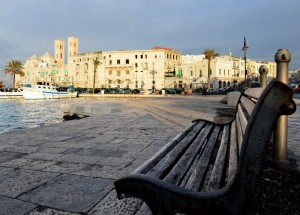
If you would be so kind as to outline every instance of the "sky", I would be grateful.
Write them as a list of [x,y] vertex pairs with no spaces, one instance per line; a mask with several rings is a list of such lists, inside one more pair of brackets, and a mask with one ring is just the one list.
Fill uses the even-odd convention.
[[2,71],[9,60],[19,60],[23,63],[34,54],[41,56],[48,51],[54,56],[54,40],[60,39],[65,41],[66,46],[68,37],[74,36],[79,38],[79,53],[99,51],[130,50],[141,50],[150,49],[154,46],[173,48],[185,54],[200,54],[206,49],[214,49],[219,54],[228,54],[230,50],[235,57],[244,56],[242,49],[245,35],[249,48],[247,52],[247,58],[254,60],[274,61],[274,57],[278,49],[286,48],[290,51],[292,59],[289,65],[290,70],[300,69],[300,0],[167,0],[23,0],[1,1],[0,14],[0,81],[10,82],[11,78]]

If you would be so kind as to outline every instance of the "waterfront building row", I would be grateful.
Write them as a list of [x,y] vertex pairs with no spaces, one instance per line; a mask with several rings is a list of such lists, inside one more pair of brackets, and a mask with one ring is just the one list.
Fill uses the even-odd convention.
[[[203,55],[182,55],[180,51],[177,51],[171,48],[157,47],[147,50],[132,50],[100,51],[83,53],[79,53],[79,41],[77,37],[68,37],[68,50],[66,50],[63,39],[54,41],[54,57],[48,51],[40,57],[34,55],[25,61],[24,67],[25,77],[17,77],[17,82],[20,86],[25,83],[33,84],[39,81],[51,82],[61,86],[74,85],[75,87],[92,88],[95,83],[95,88],[138,88],[144,90],[152,89],[154,86],[157,90],[164,88],[177,87],[190,88],[207,87],[208,65],[207,61]],[[244,59],[235,57],[230,54],[220,56],[211,61],[210,82],[210,87],[216,89],[230,86],[245,80]],[[247,59],[246,66],[247,64],[248,77],[258,82],[259,74],[259,67],[262,65],[267,65],[269,69],[268,77],[275,77],[276,73],[276,62],[258,62]],[[95,60],[100,61],[96,69],[94,65]],[[67,53],[67,62],[66,64],[65,53]]]

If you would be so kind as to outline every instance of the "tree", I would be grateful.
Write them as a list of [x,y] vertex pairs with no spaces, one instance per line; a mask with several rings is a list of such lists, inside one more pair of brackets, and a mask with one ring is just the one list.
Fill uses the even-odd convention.
[[210,67],[211,59],[212,61],[215,57],[219,56],[218,52],[217,54],[214,49],[205,49],[207,50],[203,50],[205,51],[201,53],[204,55],[205,55],[205,59],[207,59],[208,63],[208,74],[207,78],[208,86],[208,91],[210,88],[210,74],[211,70]]
[[98,66],[100,63],[101,62],[97,60],[99,59],[94,59],[93,62],[94,69],[93,82],[93,93],[95,93],[95,76]]
[[22,77],[26,74],[25,73],[23,70],[24,68],[22,63],[20,62],[22,61],[16,60],[11,60],[13,61],[9,61],[5,67],[4,71],[6,75],[7,74],[12,74],[13,76],[13,80],[12,87],[15,88],[15,75],[18,75]]

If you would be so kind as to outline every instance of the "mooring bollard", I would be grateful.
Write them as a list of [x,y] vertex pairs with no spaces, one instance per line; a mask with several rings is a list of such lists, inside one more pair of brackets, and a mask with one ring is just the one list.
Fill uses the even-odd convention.
[[260,87],[266,87],[267,85],[267,75],[269,71],[268,67],[265,65],[261,65],[259,69],[260,77]]
[[[271,163],[273,168],[287,168],[291,165],[290,164],[287,159],[287,145],[288,123],[288,116],[284,115],[285,116],[280,116],[276,124],[275,131],[273,137],[273,144],[272,159]],[[291,55],[288,49],[279,49],[275,56],[275,60],[277,64],[277,69],[276,78],[281,81],[287,84],[288,84],[288,65],[291,59]]]

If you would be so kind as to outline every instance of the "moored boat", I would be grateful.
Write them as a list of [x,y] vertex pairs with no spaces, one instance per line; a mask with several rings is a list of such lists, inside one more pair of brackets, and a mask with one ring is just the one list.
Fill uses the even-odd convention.
[[16,99],[23,98],[23,97],[22,93],[20,89],[15,90],[17,91],[0,91],[0,99]]
[[23,97],[27,100],[32,99],[55,99],[68,98],[72,98],[77,97],[77,92],[73,90],[71,89],[73,88],[68,88],[68,90],[63,92],[58,91],[57,88],[49,83],[43,82],[39,82],[35,85],[30,86],[32,87],[23,87],[22,89],[22,93]]

